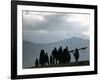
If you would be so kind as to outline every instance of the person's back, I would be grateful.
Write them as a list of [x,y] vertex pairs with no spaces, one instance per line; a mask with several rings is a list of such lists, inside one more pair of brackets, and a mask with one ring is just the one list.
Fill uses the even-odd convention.
[[79,52],[77,48],[76,47],[74,55],[75,59],[75,62],[78,62],[79,56]]

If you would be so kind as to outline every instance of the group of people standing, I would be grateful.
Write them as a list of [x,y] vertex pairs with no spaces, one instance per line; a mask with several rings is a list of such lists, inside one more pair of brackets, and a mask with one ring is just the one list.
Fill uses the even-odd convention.
[[[46,54],[43,48],[40,52],[39,60],[38,58],[36,58],[35,65],[37,68],[39,64],[40,65],[43,66],[47,65],[52,64],[50,65],[55,64],[66,64],[71,62],[71,57],[70,53],[71,53],[68,49],[68,47],[67,47],[64,49],[63,50],[61,46],[58,50],[57,50],[56,46],[51,53],[49,58],[47,51]],[[75,62],[78,62],[79,56],[79,50],[77,48],[75,49],[73,55],[74,53]]]

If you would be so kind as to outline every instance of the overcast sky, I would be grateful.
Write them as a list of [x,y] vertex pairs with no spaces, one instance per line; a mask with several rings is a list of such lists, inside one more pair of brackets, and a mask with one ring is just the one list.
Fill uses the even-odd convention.
[[27,11],[23,11],[23,40],[26,41],[37,43],[49,43],[61,40],[66,39],[73,37],[78,37],[86,39],[89,39],[89,14],[84,14],[80,13],[82,14],[74,13],[58,13],[42,12],[37,12]]

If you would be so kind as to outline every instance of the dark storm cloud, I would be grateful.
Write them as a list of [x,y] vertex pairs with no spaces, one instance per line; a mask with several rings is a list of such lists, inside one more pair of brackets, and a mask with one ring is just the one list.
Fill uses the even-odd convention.
[[[66,14],[58,14],[60,13],[52,14],[53,13],[46,15],[35,14],[31,14],[23,15],[23,39],[27,41],[43,43],[45,43],[57,41],[64,39],[69,38],[74,36],[79,37],[87,38],[88,36],[85,35],[81,32],[86,32],[84,33],[88,32],[89,28],[89,24],[85,25],[81,25],[83,24],[81,22],[67,21],[68,20],[70,16]],[[76,18],[72,17],[74,18],[73,20]],[[78,18],[80,18],[79,16]]]
[[24,22],[23,26],[24,24],[24,29],[26,29],[36,31],[40,30],[51,31],[55,31],[59,30],[57,31],[61,30],[70,29],[69,24],[66,22],[65,21],[63,18],[63,15],[59,14],[56,14],[52,15],[44,16],[45,20],[46,21],[33,20],[33,22],[31,24],[26,22],[24,19],[23,24]]

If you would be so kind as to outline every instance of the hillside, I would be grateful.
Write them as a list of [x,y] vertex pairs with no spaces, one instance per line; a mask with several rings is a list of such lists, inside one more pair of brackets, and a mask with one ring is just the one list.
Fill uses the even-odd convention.
[[[43,49],[47,52],[48,52],[48,55],[50,55],[52,50],[53,50],[55,46],[57,49],[61,46],[62,46],[63,50],[67,45],[69,49],[69,50],[77,48],[86,47],[88,47],[85,51],[80,51],[80,57],[79,61],[89,60],[89,44],[89,40],[82,39],[80,38],[73,37],[69,39],[65,39],[60,41],[44,44],[40,44],[24,41],[23,42],[23,68],[25,68],[29,67],[34,66],[34,63],[36,58],[39,58],[40,50]],[[72,53],[71,55],[72,59],[71,58],[71,62],[74,62],[74,58]]]

